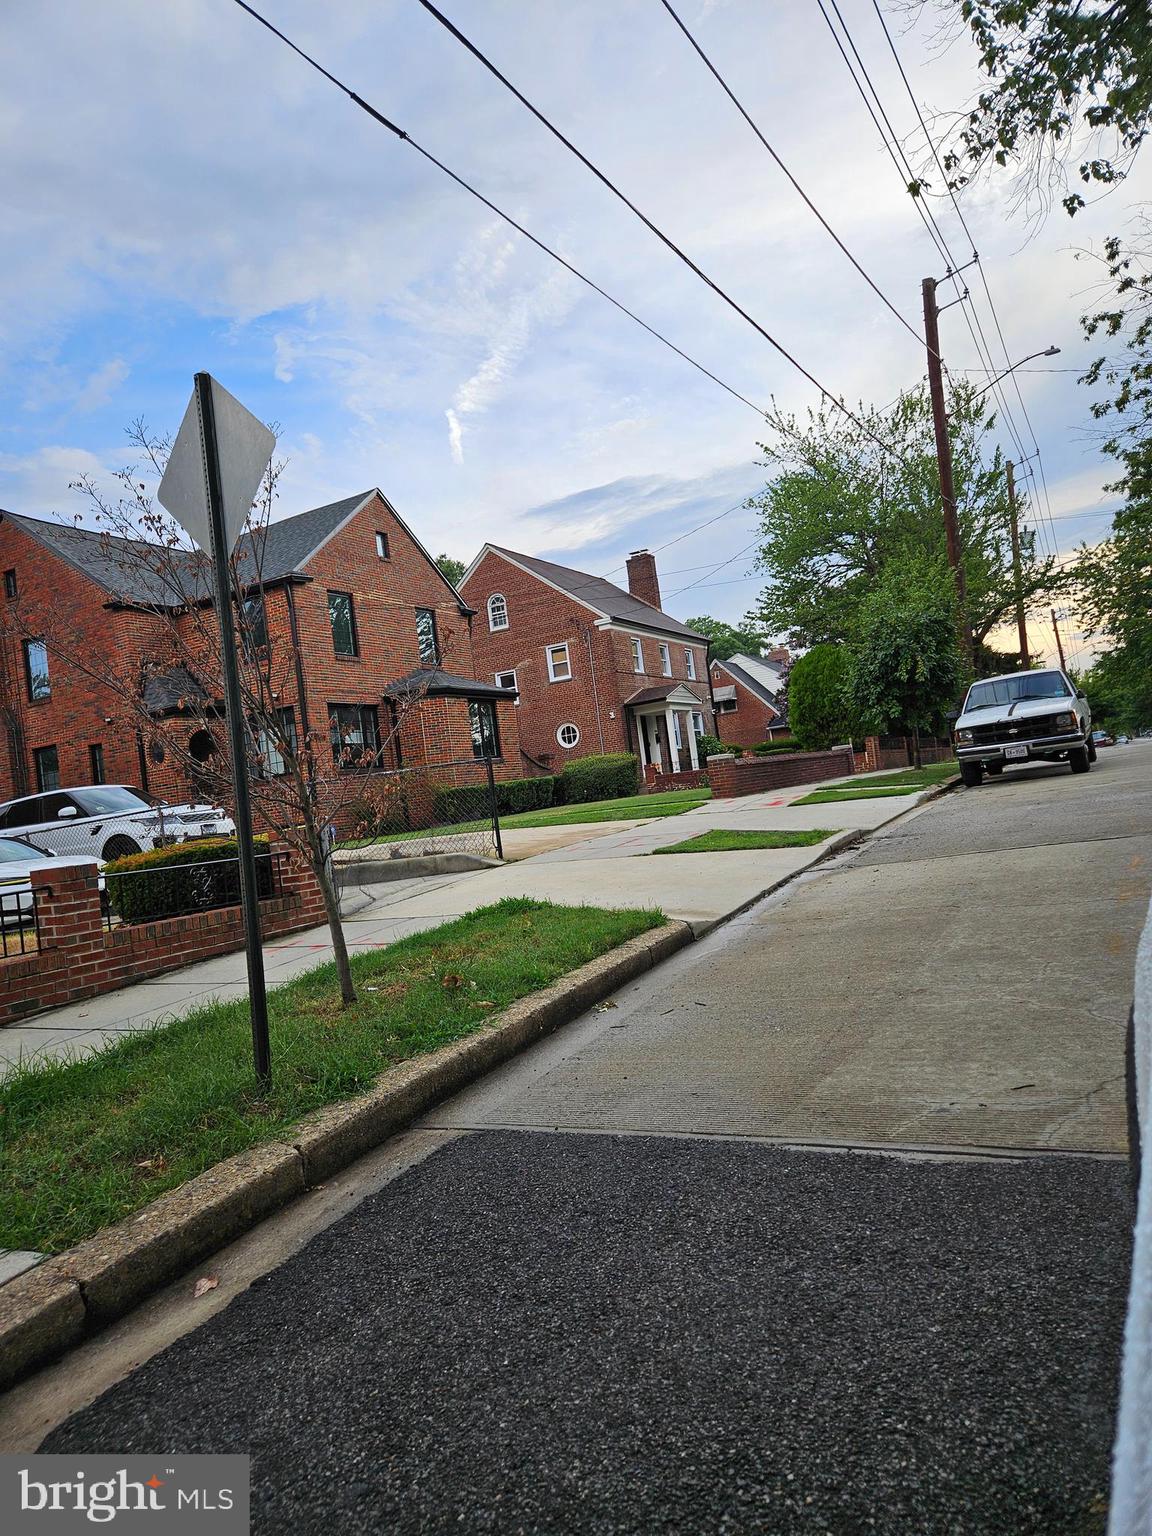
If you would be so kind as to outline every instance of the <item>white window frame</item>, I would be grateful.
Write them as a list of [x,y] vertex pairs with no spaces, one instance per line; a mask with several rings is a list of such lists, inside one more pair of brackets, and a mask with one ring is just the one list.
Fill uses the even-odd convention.
[[685,657],[687,674],[688,680],[696,680],[697,674],[696,670],[695,655],[692,648],[686,646],[685,651]]
[[683,748],[683,736],[681,722],[681,715],[677,712],[672,715],[673,725],[673,733],[675,745],[678,752]]
[[[506,670],[494,673],[494,680],[498,687],[506,687],[506,684],[501,683],[501,678],[511,677],[512,681],[512,688],[518,690],[518,681],[515,669],[504,669]],[[519,697],[515,702],[519,705]]]
[[662,675],[672,677],[672,670],[671,647],[667,643],[658,642],[658,651],[660,659]]
[[[490,632],[502,631],[509,628],[509,614],[507,600],[503,593],[497,592],[490,595],[486,606]],[[495,603],[502,605],[503,617],[503,623],[497,623],[492,609]]]
[[642,643],[638,636],[630,636],[634,673],[643,674],[645,670]]
[[694,732],[698,737],[702,737],[705,733],[705,722],[703,713],[700,711],[692,711],[691,714],[692,727]]
[[382,530],[376,530],[374,535],[377,558],[383,560],[390,560],[390,554],[386,532]]
[[[556,734],[557,743],[565,750],[571,750],[580,743],[580,729],[572,722],[565,722],[558,727]],[[564,731],[575,731],[575,739],[569,742],[562,739]]]
[[[546,647],[545,652],[549,681],[553,683],[572,680],[572,669],[568,642],[561,642]],[[567,671],[561,675],[557,674],[553,664],[553,652],[561,650],[564,654],[564,661]]]

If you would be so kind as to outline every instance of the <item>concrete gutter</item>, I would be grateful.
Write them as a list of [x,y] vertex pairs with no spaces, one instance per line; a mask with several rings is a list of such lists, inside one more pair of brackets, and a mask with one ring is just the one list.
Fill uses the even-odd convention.
[[476,1034],[388,1070],[369,1092],[311,1114],[287,1137],[232,1157],[164,1195],[133,1216],[0,1286],[0,1390],[133,1308],[149,1294],[408,1125],[422,1113],[692,942],[690,926],[673,920],[592,961],[548,987],[518,1001]]

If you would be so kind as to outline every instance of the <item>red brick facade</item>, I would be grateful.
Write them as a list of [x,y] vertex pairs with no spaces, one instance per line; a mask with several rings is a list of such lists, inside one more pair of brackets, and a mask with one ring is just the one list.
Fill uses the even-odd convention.
[[735,677],[720,662],[714,661],[710,664],[713,689],[734,688],[736,709],[727,708],[717,699],[716,735],[723,743],[750,749],[769,740],[773,729],[782,730],[779,714],[775,709]]
[[[595,608],[564,592],[490,548],[483,553],[463,581],[460,591],[474,610],[473,647],[478,676],[486,681],[514,671],[519,695],[519,733],[524,753],[549,772],[559,772],[569,760],[600,753],[639,752],[635,712],[624,702],[639,691],[678,682],[693,696],[706,732],[713,730],[707,666],[707,643],[658,629],[608,620]],[[568,676],[550,678],[549,649],[567,645]],[[678,709],[682,744],[679,751],[681,767],[690,767],[686,733],[692,706]],[[662,770],[672,769],[662,720],[658,722]],[[494,628],[489,602],[494,597],[503,599],[503,608],[497,602],[495,618],[506,617],[506,627]],[[564,727],[574,727],[579,737],[569,745],[558,736]],[[643,670],[636,670],[632,641],[639,644]],[[667,646],[668,671],[664,670],[661,645]]]
[[[386,766],[474,759],[467,698],[427,698],[403,712],[393,741],[393,715],[384,690],[429,662],[419,653],[416,608],[434,611],[442,669],[469,679],[477,676],[471,645],[470,617],[422,547],[377,491],[310,555],[296,574],[266,587],[265,609],[271,654],[277,658],[278,706],[292,709],[297,732],[327,733],[330,705],[360,705],[376,709]],[[105,782],[137,784],[175,801],[195,796],[195,788],[147,746],[134,713],[108,686],[86,677],[63,657],[49,655],[50,698],[31,701],[23,662],[23,638],[38,613],[45,614],[45,634],[60,633],[60,613],[66,613],[72,656],[86,652],[105,659],[120,678],[138,674],[146,662],[163,667],[175,658],[162,654],[168,625],[153,615],[116,605],[107,591],[9,519],[0,516],[0,572],[13,572],[23,628],[5,623],[6,585],[0,594],[0,800],[37,790],[36,750],[55,747],[61,787],[93,782],[92,747],[100,747]],[[330,591],[352,594],[357,655],[337,656],[327,602]],[[497,702],[501,778],[521,773],[516,711],[512,702]],[[177,715],[164,722],[163,731],[192,733],[196,724]],[[383,534],[387,558],[379,555],[377,534]]]

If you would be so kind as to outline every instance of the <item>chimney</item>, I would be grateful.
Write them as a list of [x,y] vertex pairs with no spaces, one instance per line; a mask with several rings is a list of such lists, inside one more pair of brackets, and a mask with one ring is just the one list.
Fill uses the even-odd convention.
[[655,559],[647,549],[631,552],[626,562],[628,586],[630,594],[658,609],[661,607],[661,597]]
[[763,661],[778,668],[786,667],[791,660],[789,649],[785,646],[777,646],[770,649],[764,654]]

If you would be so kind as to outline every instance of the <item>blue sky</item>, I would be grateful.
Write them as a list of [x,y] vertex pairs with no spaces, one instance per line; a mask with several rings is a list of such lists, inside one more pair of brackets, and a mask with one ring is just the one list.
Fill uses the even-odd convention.
[[[759,486],[758,419],[580,285],[365,116],[228,0],[59,0],[7,13],[0,110],[5,236],[0,258],[7,301],[0,316],[0,505],[39,516],[76,510],[67,482],[81,472],[103,475],[126,460],[122,428],[138,416],[160,431],[178,426],[194,370],[208,369],[281,433],[283,515],[378,484],[429,545],[468,559],[486,538],[608,574],[632,547],[666,545],[700,522],[737,509],[659,556],[668,610],[740,618],[760,588],[745,554],[755,528],[740,503]],[[848,397],[886,402],[923,374],[923,353],[844,262],[654,0],[459,0],[449,14],[605,169],[819,377]],[[749,398],[803,411],[816,393],[670,255],[411,0],[265,0],[269,17],[443,159]],[[918,325],[921,277],[940,268],[810,0],[684,0],[683,15],[783,156],[902,313]],[[1006,184],[981,187],[964,201],[1015,358],[1054,343],[1063,355],[1035,366],[1077,368],[1092,357],[1075,320],[1091,299],[1092,269],[1073,255],[1122,225],[1146,184],[1134,181],[1071,224],[1059,211],[1030,234]],[[1060,550],[1105,531],[1109,472],[1073,372],[1019,375],[1044,458]],[[944,49],[931,31],[905,33],[903,11],[894,26],[918,99],[931,108],[961,104],[978,84],[966,40]],[[868,0],[848,0],[843,10],[910,153],[917,127]],[[979,363],[956,308],[942,319],[944,352],[954,370]],[[965,249],[949,208],[936,207],[948,237]]]

